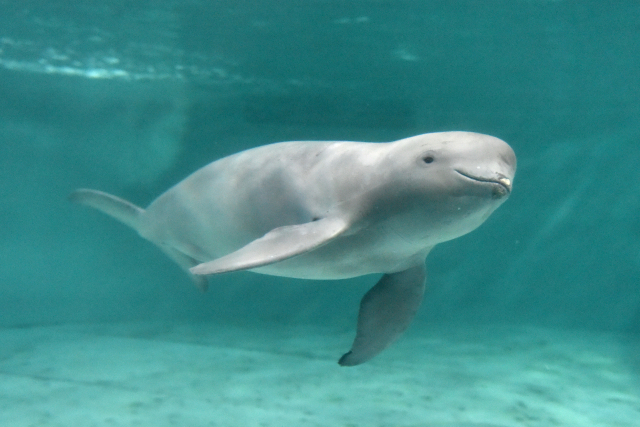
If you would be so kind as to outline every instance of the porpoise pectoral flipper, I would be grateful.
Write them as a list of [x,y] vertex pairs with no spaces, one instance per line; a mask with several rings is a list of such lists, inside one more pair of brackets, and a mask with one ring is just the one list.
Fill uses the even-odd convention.
[[415,315],[422,301],[426,282],[426,271],[425,262],[421,264],[400,272],[383,275],[376,285],[367,292],[361,300],[357,326],[357,333],[350,351],[343,355],[338,362],[341,366],[354,366],[367,361],[382,351],[399,337],[408,327]]
[[190,273],[189,269],[198,264],[198,261],[187,255],[171,247],[160,245],[157,246],[170,258],[179,265],[182,269],[186,271],[198,289],[203,292],[206,292],[208,288],[208,282],[206,277],[197,275]]
[[[123,199],[101,191],[88,189],[79,189],[72,192],[69,196],[69,200],[73,202],[94,208],[112,217],[133,229],[140,234],[141,219],[145,210]],[[195,260],[173,248],[164,246],[157,242],[153,242],[169,257],[188,273],[189,273],[189,268],[197,264]],[[206,291],[208,285],[205,277],[189,274],[195,284],[202,292]]]
[[198,275],[209,275],[256,268],[275,263],[312,250],[321,246],[342,233],[348,227],[348,223],[342,218],[335,217],[333,218],[326,218],[302,224],[279,227],[270,231],[262,237],[227,255],[209,262],[200,264],[190,269],[191,273]]

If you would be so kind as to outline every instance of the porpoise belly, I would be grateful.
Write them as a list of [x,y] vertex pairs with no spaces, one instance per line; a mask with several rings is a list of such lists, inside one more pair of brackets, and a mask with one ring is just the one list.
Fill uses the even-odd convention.
[[339,238],[317,249],[274,264],[251,270],[256,273],[294,278],[324,280],[342,279],[377,273],[386,273],[402,271],[424,261],[431,247],[410,245],[405,242],[387,238],[382,239],[364,235],[352,235]]

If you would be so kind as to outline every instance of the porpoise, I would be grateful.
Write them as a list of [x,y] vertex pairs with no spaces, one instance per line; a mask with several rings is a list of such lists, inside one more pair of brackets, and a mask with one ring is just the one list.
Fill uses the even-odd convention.
[[326,142],[282,142],[250,149],[215,161],[203,167],[165,192],[144,209],[111,195],[96,190],[78,189],[70,195],[71,200],[100,210],[134,229],[144,238],[154,243],[185,270],[203,291],[207,286],[206,276],[242,270],[271,275],[305,279],[341,279],[381,272],[382,278],[362,297],[355,339],[350,350],[339,359],[340,366],[354,366],[369,360],[389,345],[409,326],[422,300],[426,281],[425,259],[434,246],[470,232],[482,224],[510,195],[516,168],[516,156],[508,144],[496,137],[470,132],[443,132],[424,134],[386,143],[336,141]]

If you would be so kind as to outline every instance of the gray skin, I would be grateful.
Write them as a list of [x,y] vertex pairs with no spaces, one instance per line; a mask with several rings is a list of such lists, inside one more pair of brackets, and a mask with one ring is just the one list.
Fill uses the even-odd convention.
[[366,362],[392,343],[409,325],[421,303],[426,281],[425,257],[436,244],[464,235],[481,225],[509,196],[516,168],[516,156],[507,143],[492,136],[467,132],[445,132],[420,135],[388,143],[338,142],[283,142],[247,150],[216,161],[200,169],[161,195],[145,210],[119,198],[94,190],[79,189],[70,195],[71,200],[98,209],[135,229],[144,238],[156,244],[189,273],[200,289],[206,290],[206,276],[246,269],[261,274],[308,279],[340,279],[381,272],[383,277],[361,300],[357,332],[352,348],[338,362],[345,367]]

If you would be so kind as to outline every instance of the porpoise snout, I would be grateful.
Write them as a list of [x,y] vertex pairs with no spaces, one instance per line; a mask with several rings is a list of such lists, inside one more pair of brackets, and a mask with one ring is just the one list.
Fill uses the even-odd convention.
[[507,177],[501,174],[497,174],[498,176],[494,182],[497,184],[493,190],[492,193],[493,198],[499,199],[507,196],[511,193],[512,187],[512,181]]
[[496,181],[500,184],[505,187],[506,191],[510,193],[512,189],[512,180],[506,176],[502,174],[498,173],[498,177]]
[[509,195],[512,189],[512,180],[506,176],[500,173],[496,173],[493,177],[486,177],[476,176],[458,169],[455,169],[455,172],[470,180],[478,182],[478,183],[491,184],[493,185],[492,196],[494,199],[502,198]]

